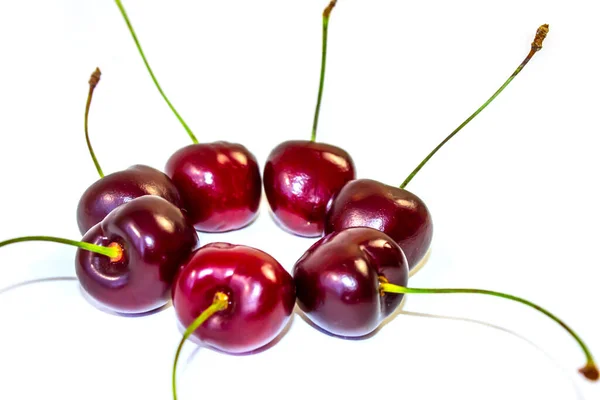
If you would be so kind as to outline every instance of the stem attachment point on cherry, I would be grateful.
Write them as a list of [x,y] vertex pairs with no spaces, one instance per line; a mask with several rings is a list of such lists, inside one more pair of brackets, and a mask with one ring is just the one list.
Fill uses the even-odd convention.
[[214,314],[225,309],[229,306],[229,297],[226,293],[218,292],[214,295],[212,304],[199,315],[186,330],[178,346],[175,357],[172,372],[172,385],[173,399],[177,400],[176,377],[176,371],[178,362],[182,348],[185,342],[193,332],[197,329],[209,318]]
[[549,31],[549,24],[544,24],[537,29],[535,37],[531,45],[530,51],[526,57],[513,73],[495,93],[478,109],[452,132],[433,150],[421,162],[409,175],[399,187],[403,190],[406,186],[437,151],[441,149],[447,142],[463,128],[492,102],[509,84],[520,72],[537,52],[542,49],[542,43]]
[[89,138],[88,127],[88,122],[89,112],[91,104],[94,91],[100,80],[101,76],[101,72],[99,68],[96,68],[92,74],[89,80],[89,89],[88,96],[86,104],[85,113],[84,123],[85,135],[88,148],[90,154],[94,163],[100,178],[104,178],[104,174],[95,155],[94,151]]
[[458,293],[479,294],[488,295],[502,298],[517,302],[528,306],[542,313],[557,323],[562,327],[574,338],[581,348],[586,358],[586,365],[578,370],[583,376],[592,381],[597,381],[599,378],[599,373],[591,352],[579,336],[566,324],[556,316],[540,306],[534,303],[519,297],[501,292],[479,289],[458,289],[452,288],[446,289],[428,288],[424,289],[420,288],[409,288],[388,283],[383,279],[379,279],[379,289],[382,294],[388,293],[407,294],[454,294]]
[[120,244],[114,242],[106,246],[94,245],[96,244],[49,236],[27,236],[23,237],[19,237],[0,242],[0,247],[15,243],[30,241],[42,241],[58,243],[74,246],[85,250],[109,257],[111,262],[118,262],[122,260],[124,255],[124,251]]
[[322,18],[322,49],[321,68],[318,95],[312,130],[311,140],[313,143],[316,139],[317,130],[319,117],[323,91],[326,66],[327,48],[328,28],[330,15],[338,0],[332,0],[324,10]]
[[159,92],[169,107],[186,131],[194,144],[198,144],[198,140],[189,127],[183,119],[169,100],[157,80],[147,60],[133,27],[125,10],[120,0],[115,0],[118,7],[138,50],[147,69],[153,81]]

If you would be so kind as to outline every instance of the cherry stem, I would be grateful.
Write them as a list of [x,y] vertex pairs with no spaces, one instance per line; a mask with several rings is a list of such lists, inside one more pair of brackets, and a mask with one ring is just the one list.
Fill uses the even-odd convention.
[[320,79],[317,103],[315,112],[313,125],[311,139],[314,142],[316,138],[318,122],[321,104],[323,90],[326,65],[327,46],[328,28],[330,15],[332,10],[335,6],[338,0],[332,0],[323,12],[322,23],[322,53],[321,66]]
[[542,49],[542,43],[546,36],[549,30],[548,24],[544,24],[539,27],[536,33],[534,40],[531,45],[531,49],[528,55],[500,88],[478,109],[451,133],[430,153],[421,162],[404,181],[399,187],[403,189],[414,177],[436,152],[465,126],[490,104],[509,84],[514,79],[537,52]]
[[479,289],[435,289],[409,288],[388,283],[384,281],[380,283],[380,292],[407,294],[445,294],[464,293],[488,295],[502,298],[518,302],[533,308],[538,311],[544,314],[556,322],[562,327],[577,341],[584,353],[587,361],[585,366],[578,371],[588,379],[594,381],[598,380],[599,376],[599,372],[597,368],[594,360],[590,351],[580,337],[566,324],[556,316],[540,306],[532,302],[516,296],[504,293]]
[[172,373],[172,388],[174,400],[177,400],[176,381],[176,369],[182,348],[185,342],[193,332],[197,329],[209,318],[215,313],[226,309],[229,304],[229,297],[225,294],[221,292],[217,292],[213,299],[213,303],[199,315],[185,331],[177,349],[174,361]]
[[87,101],[85,111],[85,117],[84,122],[86,142],[91,156],[100,177],[100,178],[104,178],[104,174],[101,168],[93,150],[89,137],[88,128],[88,118],[94,90],[100,80],[101,72],[98,67],[92,74],[89,80],[89,89]]
[[123,250],[120,245],[116,243],[112,243],[108,246],[102,246],[84,242],[49,236],[26,236],[11,239],[1,242],[0,243],[0,247],[11,244],[16,243],[30,241],[42,241],[60,243],[78,247],[82,249],[109,257],[114,262],[120,261],[123,256]]
[[135,43],[138,50],[149,73],[154,83],[161,95],[184,128],[187,132],[189,136],[194,144],[199,144],[197,139],[191,130],[169,100],[159,84],[146,58],[136,34],[125,10],[120,0],[115,0],[116,3],[125,21]]

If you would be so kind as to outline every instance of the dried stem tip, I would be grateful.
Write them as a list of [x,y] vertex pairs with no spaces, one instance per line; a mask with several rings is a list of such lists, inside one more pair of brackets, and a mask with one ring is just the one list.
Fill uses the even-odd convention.
[[588,379],[592,381],[596,381],[600,378],[600,374],[595,364],[587,364],[586,366],[578,370],[583,375]]
[[98,68],[96,68],[89,80],[89,84],[91,88],[95,88],[99,82],[100,81],[101,73],[100,69]]
[[323,16],[328,19],[332,10],[335,6],[337,2],[337,0],[331,0],[330,4],[326,7],[323,13]]
[[536,35],[533,42],[532,42],[531,46],[533,50],[538,51],[542,48],[542,44],[547,35],[549,31],[549,26],[548,24],[544,24],[539,27],[536,33]]

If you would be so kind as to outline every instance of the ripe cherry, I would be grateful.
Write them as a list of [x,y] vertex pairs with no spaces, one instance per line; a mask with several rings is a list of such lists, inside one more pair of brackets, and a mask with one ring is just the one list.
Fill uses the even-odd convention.
[[88,148],[97,170],[101,178],[86,189],[79,201],[77,209],[77,221],[79,229],[82,235],[105,218],[115,208],[133,199],[146,195],[155,195],[163,198],[172,203],[185,213],[185,208],[175,185],[167,175],[157,169],[143,165],[134,165],[122,171],[115,172],[105,176],[98,162],[89,139],[88,126],[88,116],[94,90],[100,80],[101,71],[97,68],[91,76],[89,83],[90,87],[85,112],[85,132]]
[[205,232],[223,232],[242,228],[250,224],[257,216],[262,193],[262,180],[256,158],[246,147],[240,144],[221,141],[210,143],[200,143],[169,100],[160,86],[147,60],[121,1],[115,0],[124,19],[147,69],[153,81],[163,98],[189,135],[193,143],[175,152],[166,163],[165,172],[174,183],[187,207],[187,215],[197,230]]
[[173,392],[176,399],[176,388],[175,375],[178,358],[184,342],[192,334],[202,342],[221,351],[237,354],[250,352],[261,348],[272,342],[282,331],[290,319],[295,305],[295,287],[291,275],[271,256],[260,250],[250,247],[219,242],[206,245],[195,251],[179,272],[173,287],[173,305],[179,322],[187,328],[178,348],[173,368]]
[[354,227],[326,235],[309,248],[294,265],[293,273],[299,307],[314,324],[325,331],[337,336],[346,337],[363,337],[372,333],[379,327],[385,318],[391,315],[398,306],[405,294],[419,294],[464,293],[488,295],[508,299],[528,306],[539,311],[559,324],[578,342],[586,357],[586,365],[578,371],[591,380],[598,380],[599,373],[590,351],[576,333],[557,317],[536,304],[516,296],[482,289],[420,289],[407,287],[408,274],[407,261],[402,249],[391,237],[376,229],[364,227]]
[[327,235],[312,245],[296,263],[293,270],[294,279],[297,289],[297,303],[306,316],[318,326],[336,335],[347,337],[364,336],[374,331],[384,318],[388,317],[401,303],[403,295],[390,294],[380,295],[378,278],[384,278],[389,282],[404,286],[408,283],[408,264],[405,256],[400,247],[390,237],[375,229],[361,227],[347,229]]
[[346,183],[355,178],[356,173],[353,158],[344,150],[330,144],[315,142],[324,81],[326,61],[328,27],[330,14],[337,1],[333,0],[323,12],[323,33],[321,73],[317,104],[314,119],[311,140],[292,140],[281,143],[273,149],[267,158],[263,174],[265,194],[269,203],[274,218],[283,229],[300,236],[313,237],[322,236],[324,229],[325,214],[330,200]]
[[529,53],[519,66],[502,86],[487,101],[448,136],[427,156],[405,180],[399,188],[369,179],[361,179],[350,182],[343,187],[333,201],[326,216],[325,230],[326,234],[347,228],[361,226],[374,228],[383,231],[395,240],[403,250],[407,258],[410,270],[415,268],[424,258],[430,247],[433,235],[433,227],[431,215],[425,203],[416,195],[406,190],[406,186],[414,177],[417,173],[438,150],[495,99],[542,47],[542,43],[548,32],[548,25],[543,25],[538,28]]
[[46,236],[31,236],[12,239],[0,243],[0,247],[13,243],[28,241],[46,241],[62,243],[79,247],[75,259],[75,270],[82,289],[100,307],[117,313],[128,314],[138,314],[153,311],[167,304],[170,298],[172,284],[180,266],[193,250],[198,247],[198,236],[179,208],[161,197],[148,195],[131,200],[110,212],[102,221],[93,227],[78,241]]

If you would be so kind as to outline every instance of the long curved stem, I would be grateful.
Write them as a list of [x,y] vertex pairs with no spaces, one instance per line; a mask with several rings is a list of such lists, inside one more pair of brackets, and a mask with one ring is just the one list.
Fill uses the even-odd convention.
[[542,43],[546,36],[549,30],[548,24],[544,24],[538,28],[534,41],[532,43],[530,52],[522,62],[512,74],[498,90],[480,107],[442,141],[437,147],[432,150],[410,174],[399,187],[404,189],[406,186],[429,160],[436,152],[440,149],[455,135],[491,103],[509,84],[520,72],[531,59],[542,47]]
[[88,127],[88,120],[89,112],[93,95],[95,88],[100,81],[101,73],[100,69],[96,67],[96,69],[92,74],[89,80],[89,89],[88,96],[86,104],[84,122],[85,135],[88,148],[90,154],[100,177],[100,178],[104,178],[104,174],[95,155],[94,151],[89,138]]
[[147,60],[133,27],[123,6],[121,0],[115,0],[116,3],[125,21],[135,43],[138,50],[149,73],[154,83],[161,95],[184,128],[195,145],[199,142],[191,130],[169,100],[161,87],[158,82]]
[[210,317],[217,312],[224,310],[228,307],[229,302],[229,298],[225,293],[217,292],[214,297],[213,303],[194,320],[186,330],[178,346],[175,357],[172,372],[172,385],[173,399],[177,400],[176,377],[176,371],[178,362],[182,348],[185,342],[194,331],[199,327]]
[[409,288],[396,285],[385,282],[380,282],[380,288],[381,292],[408,294],[450,294],[459,293],[480,294],[503,298],[526,305],[542,313],[557,323],[567,331],[578,343],[585,355],[587,361],[585,366],[579,369],[580,373],[590,380],[594,381],[599,379],[599,373],[592,355],[589,349],[578,335],[569,326],[556,316],[540,306],[523,298],[501,292],[479,289],[446,288],[442,289],[426,288]]
[[85,242],[77,241],[61,238],[49,236],[26,236],[24,237],[19,237],[0,242],[0,247],[15,243],[30,241],[42,241],[59,243],[74,246],[88,251],[107,256],[113,261],[119,261],[123,255],[123,249],[116,242],[108,246],[101,246]]
[[322,52],[321,67],[319,88],[317,101],[313,124],[312,130],[311,141],[315,142],[316,138],[320,110],[323,90],[326,65],[327,48],[328,28],[330,15],[338,0],[332,0],[323,12],[322,23]]

